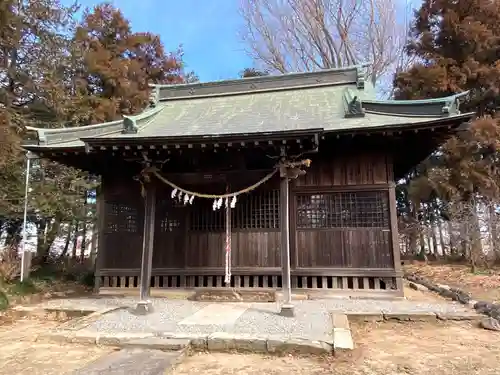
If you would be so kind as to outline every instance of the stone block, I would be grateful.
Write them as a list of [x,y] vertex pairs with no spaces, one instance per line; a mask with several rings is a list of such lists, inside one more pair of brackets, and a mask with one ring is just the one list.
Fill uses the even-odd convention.
[[290,318],[294,317],[295,313],[294,312],[294,306],[290,304],[283,304],[281,307],[280,311],[280,315],[286,317],[290,317]]
[[140,301],[136,306],[134,310],[133,311],[134,314],[139,315],[147,315],[155,311],[151,302],[152,301]]
[[471,299],[470,301],[469,299],[468,306],[468,307],[473,308],[474,308],[474,307],[477,303],[479,301],[475,300]]
[[233,337],[235,349],[239,351],[243,351],[258,352],[263,353],[267,352],[267,339],[263,337],[242,335],[236,335]]
[[349,329],[337,328],[333,328],[333,350],[336,351],[349,350],[353,350],[354,346],[351,332]]
[[233,335],[225,332],[217,332],[212,334],[207,337],[207,346],[208,350],[213,351],[226,351],[235,350],[234,340],[233,339]]
[[136,333],[132,332],[117,332],[115,333],[108,333],[101,335],[97,335],[95,340],[97,345],[121,346],[122,343],[132,340],[147,338],[155,336],[151,333],[137,332]]
[[429,322],[436,321],[437,318],[435,313],[429,312],[423,312],[418,311],[414,312],[383,312],[384,318],[386,320],[409,321],[418,321]]
[[483,317],[480,322],[479,324],[481,328],[483,328],[487,330],[498,331],[500,331],[500,323],[498,320],[491,317]]
[[86,344],[96,344],[96,342],[97,334],[83,331],[77,331],[73,333],[75,334],[68,335],[69,339],[69,342],[73,343]]
[[190,341],[190,345],[193,349],[200,350],[207,350],[207,343],[208,335],[206,334],[187,333],[177,332],[157,332],[155,335],[158,337],[176,339],[185,339]]
[[348,314],[348,318],[350,322],[379,322],[384,320],[384,316],[383,316],[382,312],[349,312]]
[[151,349],[170,351],[185,350],[190,344],[190,339],[177,339],[169,338],[153,337],[149,337],[145,338],[131,340],[122,342],[120,346],[125,347]]
[[424,292],[428,292],[429,290],[426,286],[416,283],[410,282],[409,285],[410,288],[419,291]]
[[349,329],[349,323],[348,318],[346,314],[336,313],[332,313],[331,315],[333,328],[338,328]]
[[287,353],[308,354],[319,355],[330,354],[332,351],[332,347],[330,344],[323,341],[312,340],[296,338],[283,339],[277,338],[268,338],[267,343],[267,352],[272,353],[280,354]]
[[218,332],[208,336],[207,341],[207,348],[211,351],[230,351],[234,350],[238,351],[255,352],[266,352],[267,350],[266,338],[250,335],[226,333],[227,332]]
[[481,320],[482,316],[482,315],[472,312],[462,311],[464,312],[458,311],[451,311],[449,312],[437,312],[436,315],[437,319],[441,320],[462,321],[472,321],[477,322]]
[[[309,295],[305,293],[293,293],[291,297],[292,301],[296,301],[307,300],[309,299]],[[281,301],[284,300],[284,294],[281,292],[276,292],[275,296],[275,300],[277,301]]]
[[[38,341],[39,340],[51,342],[62,343],[68,343],[74,342],[73,340],[75,336],[75,332],[49,332],[51,333],[40,335],[37,340]],[[93,344],[95,342],[95,338],[94,340]],[[74,341],[77,342],[79,341]]]

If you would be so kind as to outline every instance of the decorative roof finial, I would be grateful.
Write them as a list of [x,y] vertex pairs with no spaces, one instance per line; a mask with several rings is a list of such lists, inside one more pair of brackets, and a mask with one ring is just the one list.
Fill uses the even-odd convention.
[[136,119],[131,117],[125,116],[123,118],[123,129],[122,133],[127,134],[136,134],[138,131],[138,127]]
[[156,107],[159,101],[159,88],[155,85],[151,85],[151,91],[149,97],[149,107],[152,108]]
[[362,66],[357,66],[356,70],[357,74],[357,80],[356,85],[357,83],[357,88],[361,90],[364,89],[365,85],[365,66],[361,65]]

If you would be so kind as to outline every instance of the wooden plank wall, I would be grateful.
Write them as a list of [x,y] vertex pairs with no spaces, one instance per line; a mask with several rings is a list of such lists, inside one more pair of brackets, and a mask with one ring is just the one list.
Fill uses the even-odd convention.
[[[388,183],[393,180],[391,164],[384,155],[362,155],[354,157],[338,157],[332,160],[321,160],[317,155],[306,174],[294,182],[291,189],[291,228],[292,268],[298,272],[304,269],[350,268],[385,269],[393,267],[393,258],[390,243],[391,234],[388,217],[387,192]],[[192,270],[213,269],[224,270],[224,239],[223,210],[216,212],[212,211],[211,202],[198,200],[191,206],[174,202],[170,196],[170,190],[162,185],[158,189],[153,265],[153,269]],[[238,202],[237,209],[233,210],[232,248],[233,268],[264,273],[266,269],[276,271],[280,266],[279,195],[275,187],[277,180],[257,192]],[[142,241],[143,205],[139,185],[130,181],[108,180],[103,183],[105,202],[105,212],[103,241],[105,251],[102,268],[111,269],[134,269],[140,267]],[[336,211],[347,204],[354,213],[348,219],[329,214],[318,219],[318,212],[324,212],[326,208]],[[312,216],[305,221],[299,222],[299,211],[305,217]],[[344,224],[354,225],[347,228]],[[365,218],[359,215],[364,212]]]
[[123,181],[116,179],[103,179],[102,187],[105,202],[104,207],[104,219],[102,222],[103,227],[102,229],[103,233],[101,237],[103,242],[103,258],[101,261],[104,268],[131,268],[140,267],[142,252],[142,236],[144,217],[144,204],[140,193],[141,189],[140,185],[134,181]]
[[[355,156],[349,155],[336,157],[331,162],[323,161],[317,162],[313,161],[306,175],[300,177],[293,185],[291,208],[296,214],[292,219],[291,226],[294,232],[291,239],[292,247],[294,252],[292,262],[295,268],[339,267],[360,268],[394,268],[389,215],[388,184],[393,180],[392,163],[385,154],[363,154]],[[324,209],[338,214],[328,215],[324,214],[324,219],[318,218],[316,223],[300,223],[301,212],[305,212],[312,216],[319,216]],[[342,217],[341,211],[349,211],[348,217]]]
[[301,187],[313,189],[319,187],[326,187],[355,186],[385,184],[393,180],[392,165],[390,158],[383,154],[375,153],[366,154],[339,156],[332,159],[316,160],[313,156],[311,167],[308,169],[306,174],[298,178],[294,185],[297,188]]

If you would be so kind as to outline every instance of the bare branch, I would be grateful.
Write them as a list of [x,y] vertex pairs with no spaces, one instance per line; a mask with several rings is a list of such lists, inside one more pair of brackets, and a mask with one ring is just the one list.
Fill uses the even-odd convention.
[[241,0],[240,10],[245,24],[240,37],[245,42],[247,53],[252,57],[259,68],[278,73],[324,69],[371,62],[369,73],[374,84],[383,82],[384,78],[392,80],[392,75],[402,60],[403,47],[406,41],[407,25],[405,14],[409,9],[395,0]]

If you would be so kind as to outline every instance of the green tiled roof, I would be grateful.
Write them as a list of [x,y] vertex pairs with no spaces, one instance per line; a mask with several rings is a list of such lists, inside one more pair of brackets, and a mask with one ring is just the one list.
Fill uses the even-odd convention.
[[287,75],[172,86],[154,86],[151,98],[151,106],[140,115],[109,123],[69,129],[35,129],[39,136],[39,147],[57,148],[82,147],[88,142],[97,139],[123,141],[130,139],[163,138],[188,136],[201,138],[254,133],[266,133],[320,129],[326,132],[334,132],[364,129],[368,130],[383,127],[397,127],[437,121],[452,117],[467,117],[458,111],[458,99],[465,94],[439,99],[412,101],[377,101],[372,96],[373,90],[365,89],[364,77],[359,66],[341,69]]

